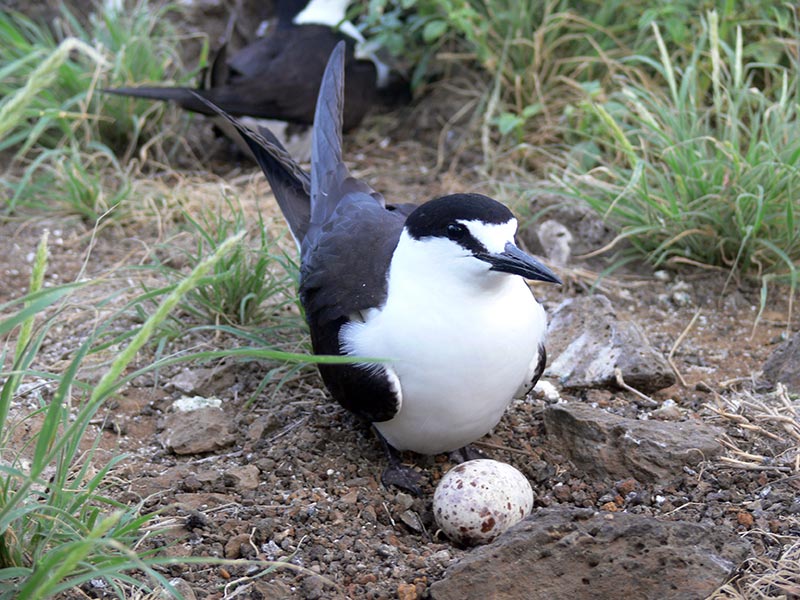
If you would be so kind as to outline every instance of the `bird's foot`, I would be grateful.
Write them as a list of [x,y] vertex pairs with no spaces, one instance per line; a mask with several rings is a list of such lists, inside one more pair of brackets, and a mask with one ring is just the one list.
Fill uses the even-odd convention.
[[422,495],[421,489],[419,485],[423,477],[414,468],[398,463],[391,464],[384,470],[381,476],[381,482],[385,487],[394,486],[417,497]]
[[484,459],[488,458],[484,452],[477,448],[471,445],[467,445],[449,453],[449,456],[452,461],[460,464],[471,460]]
[[401,458],[400,453],[397,449],[390,445],[379,431],[373,427],[376,436],[380,442],[388,460],[388,465],[384,470],[381,476],[381,482],[387,488],[391,485],[406,491],[415,496],[421,496],[422,494],[419,484],[422,479],[421,474],[409,466],[403,464]]

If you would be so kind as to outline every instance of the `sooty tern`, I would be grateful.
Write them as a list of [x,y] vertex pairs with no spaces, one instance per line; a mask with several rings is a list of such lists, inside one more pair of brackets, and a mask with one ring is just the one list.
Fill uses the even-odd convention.
[[[342,113],[345,47],[341,42],[332,53],[321,84],[314,125],[310,177],[291,159],[268,130],[255,133],[228,116],[250,146],[272,188],[301,252],[299,295],[306,314],[315,353],[387,359],[367,364],[318,365],[326,386],[339,404],[372,422],[384,441],[395,449],[434,454],[459,449],[484,435],[497,424],[513,397],[533,385],[544,369],[546,316],[523,278],[559,283],[558,277],[539,261],[520,250],[513,241],[518,223],[506,206],[483,195],[467,193],[444,196],[415,207],[402,204],[392,205],[365,183],[351,176],[342,158]],[[383,480],[413,489],[413,484],[390,477]]]
[[[282,0],[277,3],[278,20],[275,29],[237,52],[228,59],[226,45],[222,46],[204,72],[198,88],[153,86],[125,87],[103,90],[114,94],[163,101],[174,101],[183,109],[211,116],[217,115],[198,95],[220,107],[230,115],[288,122],[296,127],[275,123],[265,124],[275,132],[280,131],[284,140],[290,140],[290,133],[298,137],[290,151],[300,161],[308,160],[309,142],[302,126],[312,125],[319,86],[327,60],[335,46],[341,41],[345,41],[345,75],[347,94],[344,104],[343,128],[347,131],[357,126],[371,106],[379,102],[392,103],[408,100],[410,96],[408,85],[371,51],[365,50],[364,39],[356,27],[345,18],[348,0]],[[230,129],[222,127],[227,134]]]

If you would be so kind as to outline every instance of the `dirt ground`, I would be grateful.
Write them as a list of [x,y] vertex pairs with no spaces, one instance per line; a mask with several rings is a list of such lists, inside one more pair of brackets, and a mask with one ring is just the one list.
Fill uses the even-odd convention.
[[[273,364],[227,360],[220,363],[179,365],[133,381],[98,418],[92,434],[102,435],[101,452],[128,453],[123,465],[113,471],[109,493],[123,503],[143,502],[146,511],[161,511],[156,528],[146,542],[173,556],[209,556],[281,562],[275,565],[173,566],[168,575],[183,579],[182,591],[199,599],[239,598],[422,598],[447,567],[470,550],[453,546],[437,532],[430,509],[435,484],[452,464],[447,456],[405,457],[423,473],[423,495],[417,499],[379,484],[386,460],[368,427],[329,400],[314,369],[306,369],[278,389],[272,383],[250,403],[250,396]],[[673,481],[645,486],[628,482],[595,480],[581,475],[549,444],[541,417],[546,400],[534,397],[514,402],[496,429],[477,444],[491,457],[514,465],[532,481],[536,507],[566,505],[632,511],[676,520],[705,521],[729,525],[751,540],[755,553],[731,585],[744,597],[752,597],[753,582],[775,567],[775,562],[800,536],[797,461],[792,462],[798,442],[754,405],[776,406],[771,397],[748,392],[761,365],[787,333],[798,330],[797,317],[790,325],[785,290],[773,288],[766,312],[754,330],[759,290],[732,282],[722,294],[726,274],[692,271],[655,276],[648,268],[603,280],[601,286],[621,317],[638,322],[656,348],[672,356],[675,368],[685,381],[654,395],[657,404],[672,398],[683,419],[701,419],[725,427],[730,447],[725,456],[740,462],[713,460]],[[0,304],[21,294],[26,286],[31,258],[43,228],[52,235],[48,282],[103,277],[104,283],[79,291],[42,348],[42,367],[57,371],[100,316],[90,305],[116,288],[138,293],[138,279],[157,280],[157,273],[129,268],[149,262],[154,246],[171,238],[175,213],[162,211],[152,218],[137,216],[100,229],[93,239],[91,227],[72,217],[30,215],[0,223]],[[490,190],[464,159],[455,170],[435,170],[436,152],[422,142],[387,134],[348,139],[346,152],[355,172],[390,197],[416,201],[458,189]],[[173,383],[186,367],[196,376],[203,396],[219,398],[232,435],[225,448],[208,454],[178,456],[164,447],[164,434],[174,400],[184,395]],[[216,166],[218,175],[200,176],[186,187],[206,199],[221,191],[223,179],[240,190],[244,205],[258,204],[277,230],[281,227],[266,185],[252,165]],[[564,400],[591,402],[625,416],[644,418],[654,409],[627,392],[597,389],[580,397],[561,396]],[[564,269],[565,286],[536,286],[535,293],[550,311],[565,298],[588,293],[592,267]],[[232,341],[197,332],[170,342],[169,351],[224,346]],[[89,584],[69,597],[107,597],[104,588]],[[755,467],[736,450],[767,458],[772,468]],[[21,396],[14,414],[22,417],[33,400]],[[154,347],[139,355],[137,367],[154,359]],[[764,597],[779,597],[779,587],[761,586]],[[108,356],[95,357],[101,369]],[[20,444],[32,433],[20,431]],[[742,426],[756,421],[761,429]],[[720,413],[737,413],[738,420]]]

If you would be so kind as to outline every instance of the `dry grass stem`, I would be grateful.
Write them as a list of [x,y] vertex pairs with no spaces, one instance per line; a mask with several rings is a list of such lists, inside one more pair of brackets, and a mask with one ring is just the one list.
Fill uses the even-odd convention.
[[686,382],[673,360],[673,356],[696,322],[701,313],[701,309],[698,309],[686,327],[676,340],[671,349],[667,357],[668,362],[672,368],[682,387],[688,387]]

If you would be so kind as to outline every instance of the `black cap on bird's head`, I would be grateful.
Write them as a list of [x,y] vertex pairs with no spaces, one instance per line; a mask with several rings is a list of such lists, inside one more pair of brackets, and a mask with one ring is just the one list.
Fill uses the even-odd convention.
[[447,239],[457,244],[476,258],[489,264],[489,270],[517,275],[530,279],[561,284],[561,280],[551,270],[538,260],[519,249],[513,240],[516,229],[516,220],[510,210],[500,202],[479,194],[454,194],[432,200],[420,206],[410,214],[405,223],[405,229],[410,237],[416,240],[439,238]]

